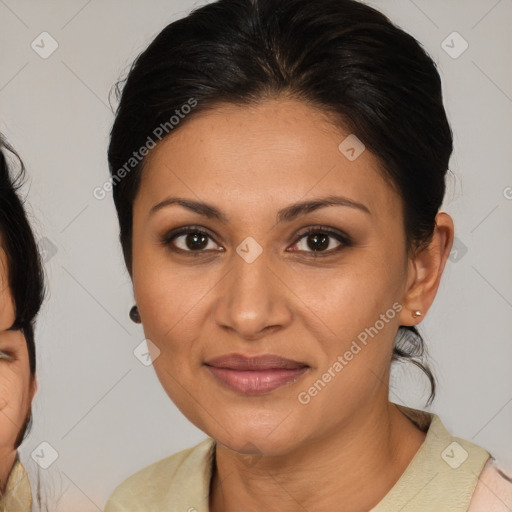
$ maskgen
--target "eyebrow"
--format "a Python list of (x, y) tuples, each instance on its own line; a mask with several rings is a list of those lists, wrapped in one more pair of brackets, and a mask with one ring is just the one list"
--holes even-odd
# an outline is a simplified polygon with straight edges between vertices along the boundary
[[(301, 215), (307, 214), (328, 206), (341, 206), (348, 207), (359, 210), (371, 216), (369, 208), (365, 205), (361, 203), (342, 196), (329, 195), (324, 197), (292, 204), (278, 211), (277, 216), (277, 223), (290, 222)], [(223, 223), (227, 223), (229, 219), (226, 215), (214, 206), (204, 202), (189, 199), (173, 197), (169, 197), (153, 206), (149, 212), (149, 216), (164, 208), (174, 205), (179, 205), (207, 218), (218, 220)]]

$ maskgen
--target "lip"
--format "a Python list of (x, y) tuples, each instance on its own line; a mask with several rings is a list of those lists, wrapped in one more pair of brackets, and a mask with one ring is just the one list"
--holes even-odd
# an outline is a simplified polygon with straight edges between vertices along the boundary
[(206, 361), (205, 366), (216, 379), (231, 389), (244, 394), (260, 394), (270, 392), (282, 386), (292, 383), (308, 370), (309, 366), (304, 363), (288, 359), (272, 354), (268, 354), (252, 357), (239, 354), (229, 354)]

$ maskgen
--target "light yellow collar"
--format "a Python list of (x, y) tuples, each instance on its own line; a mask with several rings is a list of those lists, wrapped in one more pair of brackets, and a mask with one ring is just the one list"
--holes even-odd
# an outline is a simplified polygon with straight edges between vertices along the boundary
[(31, 512), (32, 498), (30, 483), (26, 472), (21, 462), (17, 453), (13, 467), (8, 478), (4, 494), (0, 499), (0, 512), (9, 512), (13, 511), (20, 512)]
[[(451, 435), (436, 414), (395, 404), (399, 409), (427, 434), (423, 443), (399, 479), (387, 494), (370, 512), (408, 511), (421, 512), (466, 512), (483, 466), (491, 455), (479, 446), (468, 441)], [(184, 465), (190, 466), (177, 472), (171, 484), (175, 491), (168, 494), (184, 497), (178, 489), (193, 488), (201, 491), (194, 496), (194, 506), (197, 512), (208, 512), (209, 488), (212, 471), (212, 464), (215, 454), (215, 441), (209, 438), (198, 445), (192, 458), (186, 460)], [(187, 496), (189, 505), (192, 496)]]
[(397, 482), (378, 504), (369, 512), (387, 512), (395, 510), (421, 512), (428, 512), (432, 510), (439, 512), (467, 512), (475, 488), (480, 474), (490, 455), (486, 450), (471, 442), (451, 435), (436, 414), (395, 404), (407, 416), (422, 430), (427, 432), (426, 438)]
[[(394, 404), (427, 434), (424, 441), (399, 479), (385, 496), (370, 512), (432, 512), (467, 512), (479, 476), (490, 455), (486, 450), (468, 441), (452, 436), (443, 425), (439, 417), (435, 414)], [(195, 446), (156, 462), (131, 476), (116, 488), (106, 505), (105, 512), (138, 512), (169, 511), (209, 512), (209, 500), (210, 486), (215, 457), (216, 442), (210, 437)]]

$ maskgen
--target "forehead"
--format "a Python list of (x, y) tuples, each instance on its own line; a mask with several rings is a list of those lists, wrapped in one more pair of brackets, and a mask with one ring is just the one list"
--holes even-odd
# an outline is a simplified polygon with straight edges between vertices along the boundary
[(146, 207), (162, 200), (169, 193), (216, 199), (218, 204), (228, 201), (228, 205), (239, 199), (247, 205), (268, 204), (270, 196), (287, 203), (306, 197), (339, 193), (364, 203), (373, 211), (385, 210), (395, 216), (400, 208), (400, 199), (382, 176), (380, 160), (366, 149), (354, 160), (349, 160), (339, 146), (353, 134), (333, 123), (326, 113), (297, 100), (272, 99), (250, 106), (223, 104), (214, 109), (196, 113), (180, 127), (151, 150), (146, 159), (139, 195)]

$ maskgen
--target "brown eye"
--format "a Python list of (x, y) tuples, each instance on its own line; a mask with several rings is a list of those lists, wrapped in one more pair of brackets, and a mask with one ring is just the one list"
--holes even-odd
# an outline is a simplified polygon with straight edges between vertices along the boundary
[(162, 241), (163, 245), (167, 246), (172, 250), (177, 252), (200, 253), (205, 252), (208, 250), (219, 250), (217, 245), (213, 241), (211, 235), (204, 231), (193, 227), (188, 227), (170, 233), (165, 236)]
[[(201, 250), (206, 248), (208, 244), (208, 236), (201, 233), (188, 233), (190, 234), (181, 235), (185, 237), (183, 241), (186, 249), (195, 250)], [(182, 246), (181, 249), (185, 249)], [(182, 237), (177, 237), (178, 239)]]
[(324, 251), (329, 247), (330, 243), (330, 236), (326, 234), (320, 233), (312, 234), (306, 237), (307, 243), (308, 248), (310, 248), (315, 251)]
[(317, 228), (310, 228), (304, 233), (300, 235), (294, 245), (299, 247), (296, 251), (311, 253), (314, 255), (326, 253), (328, 255), (339, 252), (344, 247), (351, 246), (351, 240), (345, 235), (327, 228), (315, 227)]

